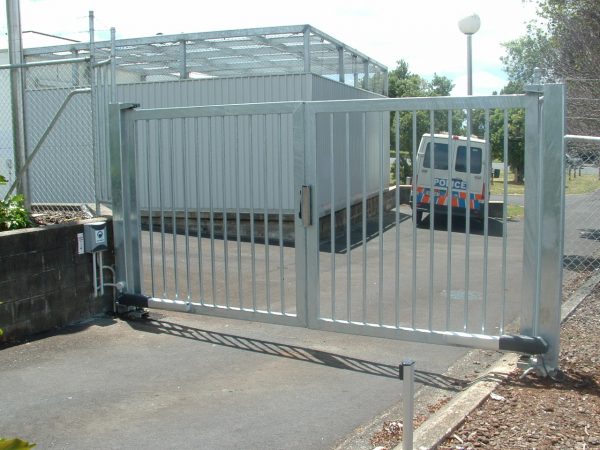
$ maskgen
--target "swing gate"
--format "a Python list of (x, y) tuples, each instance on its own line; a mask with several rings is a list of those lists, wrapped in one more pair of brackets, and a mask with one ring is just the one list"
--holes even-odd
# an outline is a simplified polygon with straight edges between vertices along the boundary
[[(388, 99), (272, 103), (141, 110), (134, 104), (111, 104), (110, 129), (114, 231), (117, 280), (122, 288), (117, 301), (121, 307), (150, 307), (428, 343), (543, 354), (546, 368), (556, 368), (559, 344), (564, 187), (563, 171), (564, 95), (563, 85), (535, 85), (525, 95), (484, 97)], [(469, 150), (463, 180), (468, 186), (479, 175), (488, 190), (492, 174), (492, 157), (501, 160), (501, 178), (494, 180), (492, 195), (482, 195), (482, 220), (455, 216), (452, 201), (443, 202), (444, 188), (434, 189), (433, 200), (447, 210), (434, 209), (418, 224), (409, 200), (417, 195), (417, 151), (420, 134), (446, 130), (450, 141), (458, 128), (474, 131), (476, 121), (485, 141), (482, 173), (474, 174), (475, 154)], [(525, 172), (524, 217), (513, 219), (507, 194), (509, 153), (515, 144), (508, 119), (515, 110), (524, 114)], [(405, 164), (400, 150), (410, 147), (413, 165)], [(459, 177), (448, 155), (449, 178)], [(413, 179), (412, 187), (402, 183), (407, 175)], [(490, 141), (499, 147), (492, 156)]]

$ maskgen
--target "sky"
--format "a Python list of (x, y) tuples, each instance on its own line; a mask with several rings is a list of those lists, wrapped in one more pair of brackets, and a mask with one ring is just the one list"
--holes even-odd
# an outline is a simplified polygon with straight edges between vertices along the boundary
[[(466, 66), (466, 36), (459, 31), (457, 21), (476, 12), (481, 17), (481, 28), (473, 37), (473, 89), (475, 95), (488, 95), (501, 89), (507, 82), (500, 59), (504, 54), (503, 43), (525, 34), (527, 22), (535, 18), (535, 4), (529, 1), (514, 0), (304, 0), (297, 2), (284, 2), (280, 0), (223, 0), (219, 1), (193, 0), (173, 0), (158, 2), (135, 0), (20, 0), (22, 31), (31, 30), (84, 41), (88, 41), (89, 11), (94, 11), (96, 40), (108, 40), (110, 27), (115, 27), (117, 38), (125, 38), (151, 36), (158, 33), (172, 34), (287, 25), (310, 24), (392, 69), (400, 59), (406, 60), (411, 71), (429, 79), (436, 73), (450, 78), (455, 84), (452, 95), (465, 95), (467, 89)], [(0, 32), (0, 48), (6, 48), (6, 15), (1, 13)], [(56, 41), (34, 42), (29, 34), (24, 37), (24, 46), (55, 45)]]

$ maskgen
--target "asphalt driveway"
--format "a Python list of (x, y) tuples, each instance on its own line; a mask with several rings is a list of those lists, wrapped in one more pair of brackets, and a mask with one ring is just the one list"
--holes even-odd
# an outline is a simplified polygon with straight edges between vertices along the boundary
[(148, 320), (129, 321), (101, 319), (0, 351), (0, 428), (2, 436), (18, 436), (38, 444), (37, 448), (116, 449), (168, 448), (321, 449), (330, 448), (356, 428), (401, 399), (401, 383), (397, 378), (397, 366), (405, 357), (417, 360), (417, 379), (420, 384), (438, 386), (451, 392), (457, 389), (456, 380), (442, 376), (448, 366), (466, 353), (463, 349), (319, 332), (305, 329), (173, 313), (161, 313)]

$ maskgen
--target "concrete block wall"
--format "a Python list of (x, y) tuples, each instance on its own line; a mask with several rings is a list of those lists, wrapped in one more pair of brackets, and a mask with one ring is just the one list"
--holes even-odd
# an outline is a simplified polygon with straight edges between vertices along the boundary
[[(83, 225), (86, 221), (76, 223), (4, 232), (0, 233), (0, 327), (3, 331), (0, 342), (11, 341), (87, 319), (97, 314), (112, 310), (112, 290), (108, 289), (103, 297), (95, 297), (93, 285), (93, 265), (92, 254), (86, 253), (78, 254), (78, 234), (83, 232)], [(112, 245), (109, 239), (110, 250), (104, 252), (104, 265), (112, 265), (114, 261)], [(111, 221), (107, 221), (110, 236), (112, 237)], [(110, 272), (105, 271), (105, 279), (110, 280)]]

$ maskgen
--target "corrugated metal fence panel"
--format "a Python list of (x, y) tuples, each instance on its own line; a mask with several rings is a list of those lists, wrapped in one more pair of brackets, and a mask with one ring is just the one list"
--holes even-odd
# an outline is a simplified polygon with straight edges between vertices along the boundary
[[(152, 121), (137, 133), (139, 157), (139, 184), (145, 188), (140, 190), (139, 204), (141, 209), (168, 210), (232, 211), (238, 208), (246, 213), (250, 208), (291, 211), (293, 207), (293, 184), (283, 180), (293, 180), (293, 161), (292, 122), (289, 116), (282, 117), (269, 115), (251, 118), (247, 116), (206, 118), (197, 120), (183, 119)], [(162, 194), (168, 186), (168, 197)], [(147, 191), (152, 199), (149, 203)]]
[[(321, 186), (330, 186), (332, 190), (319, 190), (318, 194), (319, 216), (329, 214), (333, 197), (334, 209), (338, 210), (361, 201), (365, 193), (367, 198), (378, 193), (380, 189), (380, 174), (383, 156), (383, 174), (389, 174), (390, 169), (389, 156), (389, 112), (377, 113), (320, 114), (316, 115), (317, 143), (317, 177)], [(385, 179), (384, 186), (389, 184)]]
[(383, 96), (347, 85), (324, 77), (316, 75), (312, 77), (312, 96), (311, 100), (335, 100), (358, 99), (383, 98)]
[[(144, 133), (138, 135), (141, 144), (137, 148), (144, 148), (147, 139), (164, 157), (159, 170), (157, 159), (153, 159), (147, 169), (150, 179), (146, 180), (146, 173), (140, 173), (140, 182), (149, 185), (153, 204), (149, 205), (147, 195), (141, 194), (140, 208), (156, 210), (160, 208), (181, 210), (185, 204), (197, 206), (201, 211), (231, 209), (236, 205), (235, 196), (240, 195), (241, 210), (247, 210), (251, 207), (263, 209), (265, 198), (269, 209), (279, 209), (281, 201), (284, 211), (291, 211), (294, 207), (294, 193), (291, 183), (284, 183), (282, 188), (276, 175), (281, 167), (284, 180), (293, 180), (292, 117), (265, 116), (244, 124), (244, 119), (207, 120), (196, 123), (178, 121), (153, 127), (153, 133), (160, 133), (160, 137), (156, 135), (148, 136)], [(307, 98), (307, 75), (276, 76), (182, 81), (142, 84), (121, 85), (117, 88), (119, 101), (134, 101), (144, 108), (154, 108), (299, 100)], [(185, 177), (187, 186), (187, 202), (184, 201), (184, 190), (180, 175), (184, 165), (184, 151), (189, 162), (198, 152), (199, 162), (198, 173), (200, 189), (196, 189), (196, 181), (192, 175)], [(173, 181), (174, 191), (173, 197), (160, 199), (159, 192), (161, 183), (170, 186)], [(244, 187), (238, 191), (233, 189), (224, 189), (223, 185), (231, 186), (235, 184)], [(174, 181), (171, 177), (170, 164), (174, 166)], [(243, 170), (237, 170), (238, 163)]]
[(299, 74), (292, 75), (190, 80), (166, 82), (126, 84), (119, 85), (117, 89), (117, 97), (119, 101), (139, 103), (143, 108), (152, 108), (252, 103), (310, 100), (307, 90), (307, 78), (311, 75)]
[[(378, 97), (374, 94), (312, 74), (284, 75), (121, 84), (117, 86), (117, 101), (137, 103), (143, 108), (157, 108), (230, 104), (363, 98)], [(94, 175), (92, 151), (92, 130), (89, 95), (74, 97), (47, 143), (48, 150), (41, 150), (32, 166), (33, 202), (68, 203), (94, 201)], [(245, 138), (252, 139), (252, 147), (259, 155), (268, 154), (266, 162), (254, 161), (253, 173), (256, 190), (252, 193), (259, 198), (269, 198), (268, 205), (280, 205), (276, 197), (280, 190), (273, 175), (282, 166), (284, 180), (293, 178), (292, 138), (292, 122), (284, 118), (281, 124), (272, 122), (279, 117), (265, 117), (262, 121), (254, 118)], [(212, 147), (216, 152), (211, 163), (201, 159), (201, 174), (222, 173), (221, 166), (225, 160), (226, 173), (232, 173), (232, 164), (242, 163), (246, 167), (251, 167), (241, 149), (251, 149), (246, 144), (230, 145), (221, 139), (229, 139), (236, 133), (242, 139), (242, 125), (225, 120), (218, 130), (211, 130)], [(45, 108), (35, 108), (36, 113), (29, 116), (27, 127), (30, 146), (35, 144), (70, 89), (48, 89), (26, 92), (27, 105), (44, 104)], [(369, 166), (377, 167), (381, 146), (378, 132), (367, 137)], [(161, 144), (162, 151), (173, 151), (175, 158), (185, 142), (180, 130), (173, 129), (172, 136)], [(353, 117), (349, 138), (353, 151), (359, 152), (358, 144), (364, 141), (362, 129)], [(283, 206), (286, 211), (294, 209), (292, 186), (286, 183)], [(369, 178), (368, 192), (376, 192), (379, 177)], [(213, 208), (227, 207), (231, 199), (221, 197)], [(175, 208), (183, 204), (182, 192), (177, 191), (174, 200)], [(198, 203), (202, 209), (208, 208), (208, 194), (204, 195)], [(353, 171), (361, 170), (361, 163), (352, 156)], [(99, 176), (101, 182), (111, 176), (104, 167)], [(369, 116), (368, 121), (376, 120), (374, 126), (367, 127), (368, 133), (377, 128), (378, 118)], [(345, 133), (345, 124), (337, 124), (334, 133)], [(330, 154), (327, 142), (318, 151), (324, 155)], [(327, 161), (322, 176), (327, 177), (330, 157), (323, 156)], [(239, 179), (240, 186), (250, 186), (250, 179)], [(140, 207), (147, 208), (147, 199), (142, 197)], [(175, 167), (182, 167), (182, 160), (174, 159)], [(248, 197), (250, 189), (244, 189), (241, 198)], [(144, 183), (154, 185), (155, 180), (142, 179)], [(99, 160), (103, 160), (105, 149), (101, 147)], [(243, 178), (249, 175), (247, 170), (238, 172)], [(60, 135), (61, 145), (53, 144)], [(362, 187), (358, 188), (352, 194), (362, 193)], [(151, 167), (149, 173), (155, 173), (159, 169)], [(265, 178), (270, 181), (266, 185), (260, 181)], [(188, 142), (185, 147), (190, 149), (193, 142)], [(216, 149), (226, 152), (223, 157)], [(330, 206), (323, 202), (324, 211)], [(346, 158), (336, 153), (336, 158)]]
[[(381, 162), (382, 155), (388, 155), (390, 146), (389, 129), (389, 112), (361, 114), (353, 113), (346, 115), (317, 114), (316, 118), (317, 130), (317, 174), (320, 186), (329, 186), (332, 173), (343, 173), (345, 176), (334, 176), (331, 191), (319, 191), (318, 203), (321, 217), (329, 212), (334, 194), (334, 209), (338, 210), (347, 206), (348, 200), (352, 205), (361, 200), (364, 191), (368, 197), (379, 192)], [(319, 76), (314, 76), (312, 80), (313, 100), (340, 100), (381, 98), (381, 96), (362, 90)], [(384, 157), (383, 165), (385, 174), (389, 174), (390, 168), (389, 157)], [(346, 183), (346, 175), (351, 182)]]

